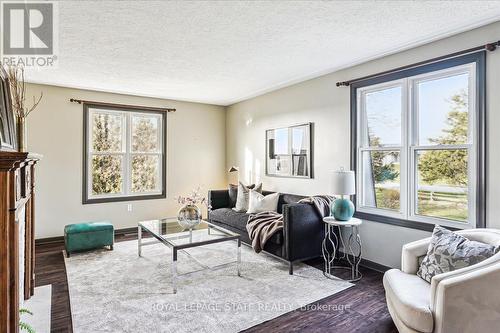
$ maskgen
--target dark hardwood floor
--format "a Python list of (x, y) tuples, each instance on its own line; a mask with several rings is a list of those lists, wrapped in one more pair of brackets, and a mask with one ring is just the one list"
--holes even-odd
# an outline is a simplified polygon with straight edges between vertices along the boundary
[(64, 247), (64, 243), (60, 242), (59, 243), (35, 245), (35, 287), (52, 284), (52, 297), (51, 320), (51, 332), (63, 333), (67, 332), (72, 333), (72, 324), (67, 281), (66, 272), (62, 250)]
[[(352, 287), (314, 303), (303, 309), (299, 309), (253, 327), (244, 332), (260, 332), (264, 333), (273, 332), (341, 332), (398, 333), (390, 317), (386, 306), (382, 278), (383, 274), (366, 268), (361, 268), (363, 278)], [(36, 286), (52, 284), (52, 299), (51, 332), (72, 333), (71, 313), (69, 299), (67, 279), (62, 251), (64, 247), (63, 241), (53, 243), (36, 245)], [(312, 266), (322, 269), (322, 260), (318, 259), (307, 262)], [(116, 241), (136, 239), (135, 235), (116, 236)]]
[[(333, 295), (311, 304), (307, 308), (299, 309), (253, 327), (245, 331), (245, 333), (284, 332), (335, 332), (398, 333), (388, 312), (385, 301), (385, 294), (382, 283), (382, 273), (367, 268), (361, 267), (363, 278), (352, 287)], [(320, 270), (323, 266), (322, 258), (306, 262)], [(342, 272), (336, 275), (346, 279)]]

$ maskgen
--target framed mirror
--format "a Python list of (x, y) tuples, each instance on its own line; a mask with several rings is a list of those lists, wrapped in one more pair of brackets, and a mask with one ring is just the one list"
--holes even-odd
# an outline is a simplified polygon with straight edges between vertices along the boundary
[(281, 128), (272, 129), (266, 130), (266, 175), (271, 176), (282, 177), (313, 178), (312, 153), (312, 135), (313, 123), (304, 124)]

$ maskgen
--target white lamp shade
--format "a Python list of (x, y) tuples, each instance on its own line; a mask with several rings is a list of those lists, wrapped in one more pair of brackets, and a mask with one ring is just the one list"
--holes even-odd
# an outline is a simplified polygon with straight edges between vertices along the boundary
[(351, 195), (355, 194), (355, 176), (354, 171), (349, 171), (342, 170), (338, 171), (334, 171), (333, 174), (331, 191), (332, 189), (332, 194), (337, 195)]

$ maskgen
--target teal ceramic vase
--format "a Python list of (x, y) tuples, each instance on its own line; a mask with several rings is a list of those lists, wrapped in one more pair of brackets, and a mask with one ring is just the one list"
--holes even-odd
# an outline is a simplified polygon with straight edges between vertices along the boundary
[(336, 220), (341, 221), (347, 221), (351, 219), (353, 215), (355, 210), (354, 205), (351, 200), (347, 199), (340, 198), (333, 201), (330, 208), (331, 208), (331, 214)]

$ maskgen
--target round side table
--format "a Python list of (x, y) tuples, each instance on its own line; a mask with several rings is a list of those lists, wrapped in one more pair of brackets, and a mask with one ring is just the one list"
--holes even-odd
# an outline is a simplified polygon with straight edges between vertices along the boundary
[[(336, 270), (350, 270), (352, 277), (346, 281), (353, 282), (358, 281), (363, 277), (359, 270), (359, 264), (361, 260), (362, 249), (361, 240), (358, 227), (362, 224), (362, 220), (356, 218), (352, 218), (348, 221), (339, 221), (332, 217), (325, 217), (323, 220), (325, 224), (325, 237), (322, 243), (322, 252), (325, 263), (324, 275), (328, 278), (333, 279), (339, 279), (332, 273)], [(334, 265), (334, 259), (346, 259), (349, 265), (350, 266), (344, 266)], [(350, 229), (347, 244), (344, 244), (343, 229)], [(338, 248), (341, 243), (343, 250), (342, 256), (337, 256)], [(335, 233), (335, 228), (338, 228), (339, 238)], [(349, 230), (344, 230), (346, 232)]]

